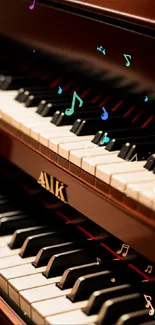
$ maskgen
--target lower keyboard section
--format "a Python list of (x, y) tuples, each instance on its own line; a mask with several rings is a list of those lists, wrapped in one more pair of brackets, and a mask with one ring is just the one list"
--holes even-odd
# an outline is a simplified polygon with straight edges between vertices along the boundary
[(31, 178), (20, 170), (5, 161), (5, 170), (3, 161), (1, 165), (0, 184), (0, 293), (2, 297), (0, 303), (2, 324), (21, 325), (28, 324), (45, 325), (49, 324), (100, 325), (155, 324), (154, 305), (155, 297), (154, 266), (153, 262), (138, 253), (127, 242), (123, 242), (66, 204), (64, 204), (53, 195), (41, 187)]

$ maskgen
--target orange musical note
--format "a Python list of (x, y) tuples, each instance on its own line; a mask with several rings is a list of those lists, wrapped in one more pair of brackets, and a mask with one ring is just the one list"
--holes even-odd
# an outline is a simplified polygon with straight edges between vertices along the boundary
[[(130, 246), (125, 244), (123, 244), (120, 250), (119, 249), (116, 253), (120, 255), (122, 252), (122, 256), (125, 257), (127, 256)], [(123, 251), (124, 249), (124, 253)]]
[(152, 301), (152, 297), (147, 295), (144, 295), (144, 297), (147, 303), (145, 306), (146, 308), (150, 308), (148, 307), (152, 308), (150, 309), (149, 314), (150, 316), (154, 315), (154, 309), (150, 301), (151, 299)]

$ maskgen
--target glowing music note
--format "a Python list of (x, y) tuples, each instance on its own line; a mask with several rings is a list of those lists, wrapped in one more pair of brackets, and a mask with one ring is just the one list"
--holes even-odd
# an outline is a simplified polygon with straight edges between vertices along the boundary
[(79, 97), (75, 91), (74, 90), (73, 96), (71, 108), (67, 108), (65, 111), (65, 113), (67, 116), (71, 116), (74, 112), (74, 109), (76, 97), (78, 99), (80, 103), (79, 106), (80, 108), (83, 104), (83, 100)]
[(35, 3), (36, 0), (34, 0), (32, 5), (29, 6), (30, 11), (31, 10), (34, 9)]
[(145, 306), (147, 308), (151, 307), (149, 308), (151, 308), (149, 312), (150, 317), (151, 316), (154, 315), (154, 309), (150, 301), (151, 299), (152, 301), (152, 297), (148, 296), (149, 295), (144, 295), (144, 297), (147, 303)]
[(150, 265), (148, 265), (146, 270), (145, 271), (145, 272), (150, 274), (151, 272), (152, 274), (153, 267)]
[[(132, 56), (128, 54), (123, 54), (127, 62), (126, 62), (126, 66), (129, 67), (131, 63), (130, 63), (129, 59), (131, 59), (132, 58)], [(129, 58), (129, 59), (128, 59)]]
[[(129, 245), (123, 244), (120, 250), (117, 251), (117, 254), (121, 254), (121, 252), (123, 257), (126, 257), (128, 253), (130, 247)], [(123, 252), (123, 248), (125, 252)], [(123, 253), (122, 252), (123, 252)]]

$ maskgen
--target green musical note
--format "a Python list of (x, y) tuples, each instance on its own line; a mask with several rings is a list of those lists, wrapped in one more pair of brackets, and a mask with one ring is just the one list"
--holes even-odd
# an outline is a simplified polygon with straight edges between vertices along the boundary
[(78, 99), (80, 103), (79, 106), (80, 108), (83, 104), (83, 100), (79, 97), (75, 91), (74, 91), (73, 95), (71, 108), (68, 108), (65, 110), (65, 114), (68, 116), (70, 116), (74, 113), (74, 109), (76, 97)]

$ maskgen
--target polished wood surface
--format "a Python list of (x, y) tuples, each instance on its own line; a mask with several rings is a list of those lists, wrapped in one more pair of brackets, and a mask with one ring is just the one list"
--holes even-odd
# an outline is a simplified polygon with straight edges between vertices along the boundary
[(15, 312), (1, 297), (0, 300), (0, 324), (3, 325), (26, 325), (26, 324)]
[(155, 242), (155, 214), (154, 212), (135, 203), (133, 206), (130, 200), (126, 202), (125, 196), (121, 197), (114, 191), (110, 187), (106, 188), (102, 181), (103, 187), (94, 176), (94, 182), (84, 174), (76, 172), (73, 164), (65, 165), (65, 162), (58, 157), (60, 157), (50, 150), (33, 142), (31, 144), (31, 139), (7, 124), (7, 123), (1, 121), (0, 142), (0, 154), (37, 180), (39, 179), (41, 171), (44, 171), (51, 175), (60, 181), (67, 185), (67, 198), (68, 204), (86, 216), (130, 246), (153, 262), (155, 262), (154, 248)]
[[(144, 19), (144, 21), (148, 27), (147, 29), (143, 28), (138, 29), (138, 21), (134, 26), (129, 23), (125, 23), (126, 19), (121, 13), (119, 16), (111, 10), (111, 14), (113, 18), (108, 18), (106, 15), (102, 17), (97, 14), (91, 15), (89, 10), (86, 12), (84, 4), (81, 10), (70, 7), (61, 6), (59, 2), (53, 3), (50, 6), (37, 2), (34, 10), (29, 10), (29, 5), (27, 0), (15, 0), (10, 2), (10, 0), (1, 0), (0, 5), (0, 33), (5, 36), (9, 37), (31, 47), (37, 51), (39, 49), (50, 54), (55, 54), (63, 58), (84, 62), (83, 66), (79, 66), (79, 70), (96, 71), (100, 71), (101, 75), (104, 69), (108, 69), (114, 74), (118, 76), (122, 75), (128, 78), (142, 83), (144, 87), (154, 86), (155, 56), (154, 35), (149, 26), (150, 22)], [(123, 55), (124, 53), (132, 55), (131, 67), (127, 69), (125, 59)], [(106, 55), (104, 55), (96, 49), (101, 45), (106, 49)], [(119, 3), (124, 1), (116, 1)], [(153, 9), (149, 9), (151, 13)]]

